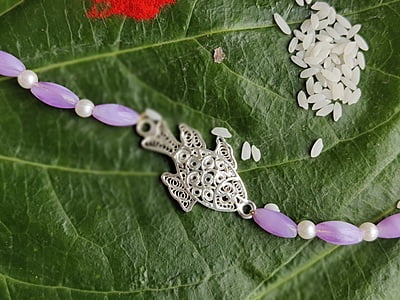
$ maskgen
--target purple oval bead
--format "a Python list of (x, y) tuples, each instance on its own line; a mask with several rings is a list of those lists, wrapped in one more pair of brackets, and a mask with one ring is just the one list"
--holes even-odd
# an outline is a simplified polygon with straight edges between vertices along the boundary
[(363, 238), (362, 231), (357, 227), (349, 223), (341, 221), (329, 221), (327, 222), (320, 223), (316, 225), (316, 236), (325, 241), (332, 244), (341, 245), (347, 245), (356, 244), (361, 242)]
[(13, 77), (18, 77), (19, 74), (25, 70), (26, 70), (25, 65), (18, 59), (14, 56), (6, 52), (2, 51), (0, 51), (0, 75), (4, 76)]
[(40, 100), (48, 105), (59, 108), (71, 109), (75, 107), (76, 103), (79, 101), (79, 97), (72, 92), (68, 89), (60, 85), (50, 82), (40, 82), (36, 84), (31, 88), (32, 94)]
[(263, 229), (271, 234), (281, 237), (288, 238), (293, 238), (297, 236), (297, 226), (295, 222), (291, 219), (282, 213), (263, 208), (260, 208), (255, 210), (253, 217), (254, 221)]
[(117, 104), (103, 104), (95, 106), (92, 113), (93, 117), (102, 122), (109, 125), (114, 126), (132, 126), (136, 124), (139, 118), (139, 114), (133, 110), (125, 106)]
[(384, 219), (379, 223), (377, 225), (378, 230), (379, 234), (378, 237), (381, 238), (399, 238), (400, 236), (400, 214), (395, 214)]

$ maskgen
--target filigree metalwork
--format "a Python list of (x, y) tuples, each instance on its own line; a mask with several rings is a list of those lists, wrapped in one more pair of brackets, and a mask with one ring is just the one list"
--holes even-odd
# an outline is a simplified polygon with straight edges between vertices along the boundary
[(153, 120), (143, 115), (137, 125), (137, 133), (144, 138), (140, 144), (146, 149), (167, 155), (173, 159), (177, 173), (173, 174), (167, 172), (162, 174), (161, 179), (168, 189), (171, 195), (180, 205), (184, 211), (188, 212), (198, 202), (207, 207), (217, 211), (228, 212), (237, 212), (244, 218), (251, 218), (256, 207), (254, 203), (248, 199), (245, 187), (237, 172), (237, 164), (233, 154), (232, 147), (221, 137), (216, 138), (217, 148), (213, 151), (206, 148), (206, 144), (198, 131), (184, 124), (180, 124), (180, 142), (175, 138), (163, 120)]

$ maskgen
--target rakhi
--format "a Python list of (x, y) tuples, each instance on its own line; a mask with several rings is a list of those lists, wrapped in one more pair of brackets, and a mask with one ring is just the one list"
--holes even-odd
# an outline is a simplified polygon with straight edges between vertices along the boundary
[(125, 106), (117, 104), (104, 104), (96, 105), (88, 99), (81, 99), (70, 90), (60, 85), (49, 82), (39, 82), (37, 74), (31, 70), (27, 70), (23, 63), (11, 54), (0, 50), (0, 75), (10, 77), (16, 77), (20, 86), (31, 91), (34, 96), (49, 106), (66, 109), (74, 109), (77, 115), (84, 118), (93, 117), (101, 122), (111, 126), (136, 126), (136, 132), (144, 139), (140, 142), (143, 148), (169, 156), (175, 164), (176, 174), (168, 173), (163, 173), (161, 178), (171, 195), (179, 204), (185, 212), (189, 212), (197, 202), (208, 208), (222, 212), (237, 212), (243, 219), (252, 219), (264, 230), (273, 235), (285, 238), (294, 238), (298, 235), (302, 238), (307, 240), (317, 237), (329, 243), (339, 245), (347, 245), (356, 244), (362, 241), (373, 241), (378, 238), (400, 238), (400, 214), (395, 214), (384, 219), (376, 225), (370, 222), (364, 223), (359, 227), (343, 221), (329, 221), (316, 224), (308, 220), (304, 220), (297, 224), (287, 216), (280, 212), (276, 205), (268, 205), (263, 208), (257, 208), (254, 202), (248, 199), (246, 188), (237, 171), (237, 165), (232, 148), (223, 137), (217, 137), (215, 150), (207, 150), (205, 142), (198, 131), (184, 124), (179, 125), (180, 139), (176, 139), (169, 129), (166, 123), (157, 112), (147, 109), (142, 115)]

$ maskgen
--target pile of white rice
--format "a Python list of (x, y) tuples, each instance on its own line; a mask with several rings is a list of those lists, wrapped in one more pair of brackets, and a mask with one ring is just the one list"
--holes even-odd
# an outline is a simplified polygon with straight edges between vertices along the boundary
[[(301, 25), (299, 29), (293, 30), (293, 37), (289, 44), (288, 49), (292, 54), (291, 59), (295, 64), (304, 69), (300, 74), (300, 77), (306, 79), (305, 90), (301, 90), (297, 96), (298, 105), (304, 109), (311, 109), (315, 111), (317, 116), (325, 117), (333, 113), (333, 121), (338, 121), (342, 115), (342, 104), (351, 105), (357, 103), (361, 96), (361, 91), (358, 87), (360, 80), (360, 70), (365, 70), (365, 60), (363, 52), (368, 50), (368, 44), (358, 33), (361, 28), (359, 24), (353, 26), (348, 19), (336, 13), (335, 9), (325, 2), (316, 2), (310, 7), (314, 12)], [(284, 34), (292, 34), (291, 29), (282, 17), (276, 13), (273, 18)], [(303, 6), (305, 2), (297, 0), (296, 3)]]

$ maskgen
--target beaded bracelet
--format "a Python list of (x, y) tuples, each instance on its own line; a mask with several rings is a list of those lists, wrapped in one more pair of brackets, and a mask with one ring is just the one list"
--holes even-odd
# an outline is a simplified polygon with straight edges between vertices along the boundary
[(49, 82), (39, 82), (37, 74), (31, 70), (27, 70), (23, 63), (11, 54), (0, 50), (0, 75), (10, 77), (16, 77), (20, 86), (31, 91), (33, 95), (41, 101), (52, 107), (67, 109), (74, 109), (77, 115), (84, 118), (92, 116), (99, 121), (111, 126), (136, 126), (136, 131), (143, 139), (141, 143), (143, 148), (167, 155), (174, 161), (177, 174), (165, 173), (161, 176), (162, 181), (167, 187), (171, 195), (180, 205), (184, 211), (189, 212), (197, 202), (216, 211), (227, 212), (237, 212), (243, 219), (253, 219), (262, 229), (275, 236), (287, 238), (294, 238), (298, 235), (302, 238), (308, 240), (316, 236), (330, 244), (343, 245), (350, 245), (359, 243), (363, 241), (373, 241), (378, 238), (400, 238), (400, 214), (392, 215), (380, 221), (377, 225), (367, 222), (358, 227), (349, 223), (341, 221), (329, 221), (316, 224), (306, 219), (297, 224), (287, 216), (279, 212), (279, 208), (274, 204), (269, 204), (262, 208), (257, 208), (254, 202), (248, 199), (245, 186), (237, 172), (237, 165), (232, 148), (223, 137), (217, 137), (215, 150), (208, 150), (200, 132), (184, 124), (180, 124), (180, 141), (176, 139), (169, 129), (166, 123), (157, 112), (148, 109), (142, 115), (125, 106), (117, 104), (107, 104), (95, 105), (89, 99), (81, 99), (70, 90), (60, 85)]

